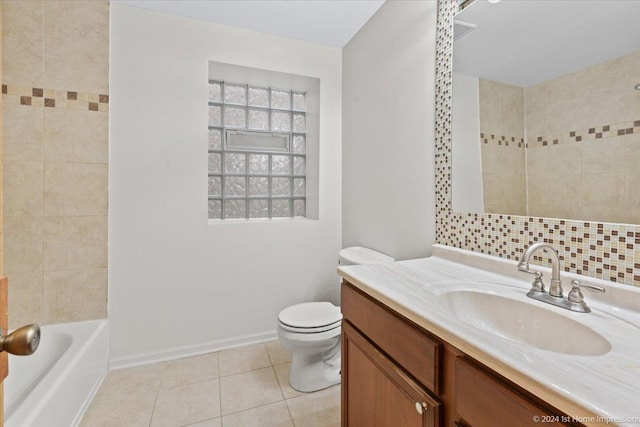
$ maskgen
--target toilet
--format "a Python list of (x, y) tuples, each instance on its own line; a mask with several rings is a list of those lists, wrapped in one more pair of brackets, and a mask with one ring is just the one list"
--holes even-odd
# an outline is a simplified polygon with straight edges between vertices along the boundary
[[(339, 307), (329, 302), (308, 302), (291, 306), (284, 309), (278, 314), (278, 336), (282, 345), (293, 353), (289, 376), (290, 385), (295, 389), (302, 392), (310, 392), (322, 389), (340, 383), (341, 355), (340, 339), (342, 314)], [(339, 255), (339, 265), (354, 265), (393, 262), (394, 258), (368, 248), (360, 247), (351, 247), (340, 250)]]

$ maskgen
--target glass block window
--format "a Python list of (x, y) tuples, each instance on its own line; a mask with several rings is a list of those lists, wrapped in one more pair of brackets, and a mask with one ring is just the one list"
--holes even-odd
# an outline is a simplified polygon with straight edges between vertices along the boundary
[(306, 128), (305, 93), (277, 88), (261, 87), (218, 81), (209, 81), (208, 118), (208, 219), (247, 219), (301, 217), (306, 216)]

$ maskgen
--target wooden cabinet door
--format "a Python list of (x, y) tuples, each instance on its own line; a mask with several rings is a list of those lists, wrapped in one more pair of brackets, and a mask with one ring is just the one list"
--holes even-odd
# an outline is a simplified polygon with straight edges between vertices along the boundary
[(348, 322), (343, 321), (342, 348), (342, 427), (349, 427), (434, 427), (439, 425), (439, 402), (430, 396), (428, 392), (412, 379), (399, 367), (378, 350), (353, 328)]
[[(6, 335), (8, 326), (7, 291), (7, 278), (0, 279), (0, 327)], [(4, 404), (3, 381), (8, 373), (8, 358), (6, 353), (0, 353), (0, 426), (4, 425)], [(2, 205), (0, 202), (0, 277), (4, 276), (3, 269), (3, 245), (2, 241), (3, 231), (3, 224)], [(2, 22), (2, 3), (0, 0), (0, 83), (3, 81), (2, 76), (2, 45), (3, 41)], [(2, 135), (3, 131), (2, 120), (2, 102), (0, 102), (0, 165), (2, 165)], [(2, 170), (0, 167), (0, 200), (2, 200)]]
[(562, 422), (565, 417), (550, 411), (546, 408), (514, 391), (505, 384), (495, 379), (489, 374), (463, 358), (458, 358), (455, 363), (456, 387), (456, 412), (466, 425), (474, 427), (517, 426), (522, 427), (529, 426), (533, 427), (543, 425), (547, 427), (569, 425)]
[[(7, 334), (8, 330), (8, 311), (7, 304), (8, 282), (7, 277), (3, 278), (0, 278), (0, 327), (3, 334)], [(8, 352), (0, 352), (0, 426), (3, 425), (3, 404), (4, 400), (3, 385), (2, 383), (8, 374)]]

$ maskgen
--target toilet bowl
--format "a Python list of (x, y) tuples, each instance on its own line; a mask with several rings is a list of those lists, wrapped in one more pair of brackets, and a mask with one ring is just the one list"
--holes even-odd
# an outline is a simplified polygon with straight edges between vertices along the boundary
[[(329, 302), (310, 302), (293, 305), (279, 312), (277, 332), (282, 345), (293, 353), (289, 376), (290, 385), (295, 389), (302, 392), (310, 392), (318, 390), (340, 383), (341, 355), (340, 339), (342, 315), (339, 307)], [(339, 265), (349, 265), (383, 263), (395, 261), (392, 257), (364, 247), (350, 247), (339, 251)]]

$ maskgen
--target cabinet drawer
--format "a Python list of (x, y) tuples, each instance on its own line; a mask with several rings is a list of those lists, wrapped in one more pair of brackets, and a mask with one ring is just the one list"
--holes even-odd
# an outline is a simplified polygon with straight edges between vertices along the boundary
[(441, 349), (441, 344), (421, 329), (363, 293), (345, 281), (342, 286), (341, 295), (341, 306), (344, 318), (352, 324), (380, 348), (385, 353), (408, 372), (427, 389), (437, 394), (439, 393), (439, 368)]
[(562, 416), (549, 411), (542, 406), (512, 389), (504, 383), (490, 375), (480, 368), (473, 365), (464, 359), (458, 358), (455, 363), (455, 405), (458, 416), (468, 425), (475, 427), (495, 427), (498, 419), (501, 425), (518, 426), (540, 426), (542, 422), (546, 426), (563, 426)]
[(439, 416), (440, 402), (429, 395), (427, 391), (413, 380), (399, 367), (378, 350), (349, 324), (345, 322), (343, 331), (343, 372), (344, 376), (342, 381), (343, 403), (342, 414), (344, 427), (439, 427), (441, 423)]

